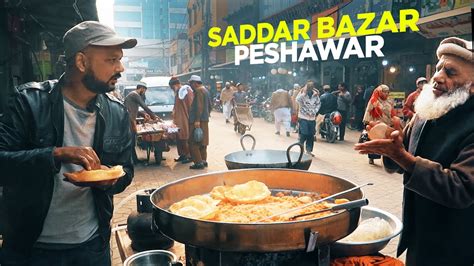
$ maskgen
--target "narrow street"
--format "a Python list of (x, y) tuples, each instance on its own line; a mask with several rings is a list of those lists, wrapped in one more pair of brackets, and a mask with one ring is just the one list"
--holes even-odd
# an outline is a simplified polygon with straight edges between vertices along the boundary
[[(402, 194), (402, 175), (386, 173), (381, 165), (381, 160), (376, 160), (374, 165), (369, 165), (367, 156), (359, 154), (352, 149), (358, 139), (360, 132), (347, 129), (344, 142), (328, 143), (323, 140), (318, 140), (315, 144), (313, 152), (315, 156), (309, 171), (323, 173), (347, 179), (357, 184), (362, 184), (368, 182), (374, 182), (374, 186), (365, 187), (363, 191), (369, 200), (369, 206), (380, 208), (401, 218)], [(161, 166), (149, 165), (150, 166), (138, 165), (135, 169), (135, 177), (133, 182), (124, 192), (114, 197), (116, 206), (129, 195), (139, 190), (149, 188), (156, 188), (169, 182), (195, 175), (211, 172), (227, 170), (224, 159), (225, 154), (242, 150), (239, 141), (241, 135), (233, 132), (233, 125), (225, 123), (222, 113), (212, 112), (209, 126), (210, 130), (210, 145), (208, 149), (208, 157), (209, 167), (204, 170), (189, 170), (189, 164), (184, 165), (173, 161), (173, 158), (177, 156), (176, 147), (172, 146), (170, 152), (164, 153), (166, 160), (162, 162)], [(266, 149), (285, 150), (288, 146), (297, 141), (297, 134), (292, 133), (290, 137), (274, 134), (275, 129), (273, 123), (266, 122), (261, 118), (255, 118), (254, 123), (250, 132), (257, 140), (256, 149)], [(113, 226), (126, 223), (126, 219), (131, 212), (137, 210), (134, 196), (119, 209), (114, 210)], [(391, 256), (396, 256), (397, 236), (381, 253)], [(113, 265), (121, 265), (120, 259), (114, 237), (112, 237)], [(142, 159), (146, 158), (145, 151), (139, 151), (138, 155)], [(250, 141), (246, 143), (250, 147)]]

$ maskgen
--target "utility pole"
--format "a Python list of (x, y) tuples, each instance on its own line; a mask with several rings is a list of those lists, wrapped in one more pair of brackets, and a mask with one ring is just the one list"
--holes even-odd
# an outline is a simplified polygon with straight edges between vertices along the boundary
[[(171, 20), (170, 5), (170, 1), (167, 1), (167, 5), (168, 23), (168, 58), (167, 56), (168, 62), (168, 75), (172, 76), (171, 65), (171, 53), (170, 55), (171, 49)], [(177, 74), (176, 72), (175, 74)]]
[(210, 28), (211, 20), (211, 0), (204, 0), (204, 10), (203, 14), (204, 18), (204, 24), (201, 41), (202, 39), (201, 48), (202, 56), (201, 77), (204, 85), (205, 84), (209, 84), (209, 70), (208, 72), (209, 64), (209, 55), (208, 36), (208, 32)]

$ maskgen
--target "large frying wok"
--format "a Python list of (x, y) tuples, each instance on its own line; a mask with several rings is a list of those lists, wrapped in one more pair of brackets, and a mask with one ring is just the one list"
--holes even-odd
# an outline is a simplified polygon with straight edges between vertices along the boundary
[[(254, 150), (256, 143), (255, 139), (251, 134), (246, 134), (241, 137), (240, 141), (243, 151), (235, 152), (228, 154), (224, 157), (227, 167), (230, 170), (234, 169), (255, 168), (284, 168), (308, 170), (312, 161), (312, 157), (307, 154), (303, 154), (303, 146), (299, 143), (295, 143), (289, 146), (286, 151), (278, 150)], [(242, 141), (247, 137), (251, 138), (253, 142), (251, 150), (247, 150)], [(295, 146), (299, 146), (300, 152), (295, 152), (289, 151)]]
[[(360, 208), (355, 208), (321, 218), (302, 221), (271, 223), (255, 223), (251, 224), (218, 222), (193, 219), (173, 214), (168, 211), (170, 205), (191, 196), (208, 193), (215, 186), (240, 184), (252, 180), (257, 180), (263, 182), (274, 192), (283, 190), (325, 193), (333, 194), (357, 186), (351, 182), (344, 179), (322, 174), (300, 170), (280, 169), (243, 169), (199, 175), (180, 180), (163, 186), (154, 191), (151, 196), (151, 200), (154, 207), (153, 219), (154, 225), (165, 235), (181, 243), (222, 251), (247, 252), (272, 252), (298, 250), (310, 250), (309, 246), (316, 247), (332, 243), (348, 235), (357, 227), (360, 214)], [(350, 200), (362, 199), (363, 194), (359, 188), (343, 196)], [(317, 234), (317, 239), (315, 243), (308, 239), (313, 239)]]

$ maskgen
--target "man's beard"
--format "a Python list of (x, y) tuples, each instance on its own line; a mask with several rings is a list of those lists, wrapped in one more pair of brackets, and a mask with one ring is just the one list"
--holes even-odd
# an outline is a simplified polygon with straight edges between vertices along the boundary
[(455, 89), (451, 92), (444, 93), (437, 98), (433, 92), (433, 85), (429, 83), (423, 86), (423, 88), (420, 94), (414, 104), (415, 106), (415, 111), (418, 116), (423, 119), (428, 120), (440, 118), (454, 108), (463, 104), (469, 99), (470, 95), (470, 91), (471, 83), (467, 83), (463, 86)]
[(121, 73), (118, 73), (113, 76), (106, 82), (101, 81), (97, 79), (92, 70), (88, 69), (86, 73), (82, 79), (82, 82), (87, 89), (94, 93), (101, 94), (112, 91), (115, 89), (115, 85), (109, 84), (109, 82), (113, 79), (117, 79), (121, 77)]

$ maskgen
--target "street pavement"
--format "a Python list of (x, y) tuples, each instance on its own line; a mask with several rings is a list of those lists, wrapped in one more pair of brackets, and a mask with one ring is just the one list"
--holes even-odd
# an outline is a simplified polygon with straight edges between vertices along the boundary
[[(328, 143), (323, 140), (318, 139), (314, 146), (314, 157), (309, 171), (322, 173), (347, 179), (357, 184), (362, 184), (373, 181), (374, 185), (363, 188), (363, 192), (369, 201), (369, 205), (389, 212), (401, 219), (402, 207), (402, 195), (403, 187), (401, 174), (389, 174), (384, 171), (380, 160), (375, 160), (375, 165), (369, 165), (367, 156), (358, 154), (353, 148), (358, 139), (360, 132), (347, 129), (344, 142)], [(176, 147), (172, 146), (170, 152), (164, 153), (166, 160), (159, 166), (151, 164), (147, 166), (139, 165), (135, 167), (135, 176), (131, 185), (123, 192), (114, 197), (116, 209), (113, 218), (113, 226), (120, 224), (126, 224), (127, 217), (132, 211), (136, 211), (136, 204), (135, 197), (129, 196), (133, 193), (143, 189), (160, 187), (165, 184), (182, 178), (209, 172), (227, 170), (224, 159), (225, 155), (232, 152), (241, 151), (240, 134), (234, 133), (232, 124), (226, 124), (222, 113), (213, 112), (209, 123), (210, 135), (210, 144), (208, 148), (208, 158), (209, 168), (202, 170), (193, 170), (189, 169), (190, 164), (183, 164), (174, 162), (173, 158), (177, 157)], [(252, 134), (256, 139), (256, 149), (270, 149), (285, 150), (290, 145), (297, 142), (298, 137), (296, 133), (291, 133), (290, 137), (274, 134), (275, 130), (273, 123), (267, 122), (260, 118), (255, 118), (252, 128), (248, 133)], [(395, 257), (398, 237), (391, 241), (387, 247), (380, 252), (383, 254)], [(122, 265), (114, 237), (112, 237), (112, 265)], [(137, 155), (142, 159), (146, 158), (145, 152), (140, 150)], [(399, 258), (404, 261), (405, 253)]]

